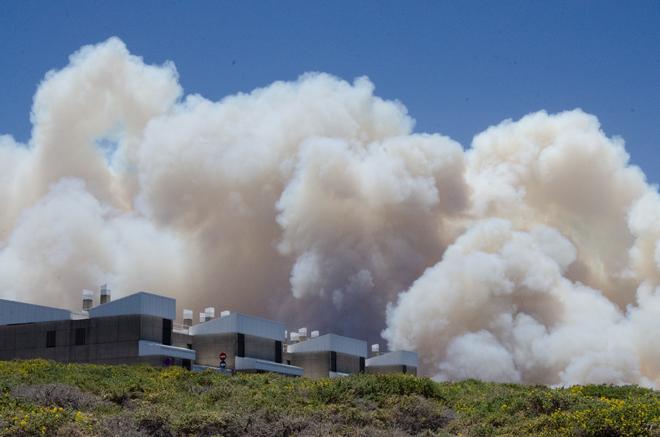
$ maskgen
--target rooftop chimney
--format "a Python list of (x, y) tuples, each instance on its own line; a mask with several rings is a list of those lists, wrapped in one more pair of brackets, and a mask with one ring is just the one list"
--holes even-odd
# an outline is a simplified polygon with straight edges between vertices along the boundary
[(100, 304), (104, 304), (110, 302), (111, 300), (111, 291), (107, 286), (107, 284), (103, 284), (100, 289)]
[(83, 290), (82, 293), (82, 310), (86, 311), (93, 307), (93, 300), (94, 292), (90, 290)]
[(183, 325), (187, 327), (188, 327), (192, 326), (193, 320), (193, 311), (189, 309), (184, 309), (183, 312)]

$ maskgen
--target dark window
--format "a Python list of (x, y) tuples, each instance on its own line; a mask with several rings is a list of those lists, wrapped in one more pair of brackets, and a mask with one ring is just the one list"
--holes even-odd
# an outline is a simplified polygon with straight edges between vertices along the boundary
[(172, 343), (172, 320), (168, 319), (163, 319), (162, 328), (162, 344), (165, 345), (171, 345)]
[(330, 371), (335, 372), (337, 372), (337, 353), (333, 351), (331, 351), (330, 354)]
[(291, 360), (287, 360), (287, 365), (291, 365)]
[(364, 372), (365, 370), (365, 359), (364, 357), (360, 357), (359, 360), (359, 370), (360, 372)]
[(47, 348), (51, 348), (56, 346), (56, 331), (54, 330), (48, 330), (46, 334), (46, 346)]
[(192, 344), (187, 344), (187, 348), (192, 350), (193, 349)]
[(407, 373), (407, 367), (408, 366), (404, 365), (402, 367), (402, 373), (405, 374)]
[(236, 356), (240, 357), (244, 357), (245, 355), (245, 335), (238, 332), (237, 337), (237, 343)]
[(275, 362), (280, 363), (282, 363), (282, 342), (280, 341), (276, 341), (275, 344)]
[(76, 328), (75, 331), (75, 345), (85, 345), (86, 343), (86, 329), (84, 328)]

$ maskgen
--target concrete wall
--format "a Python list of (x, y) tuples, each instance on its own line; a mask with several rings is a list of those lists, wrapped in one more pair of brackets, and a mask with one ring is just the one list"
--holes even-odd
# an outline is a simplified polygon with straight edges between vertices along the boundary
[(193, 339), (191, 335), (178, 332), (172, 332), (172, 345), (178, 347), (192, 349)]
[[(163, 333), (163, 320), (157, 317), (140, 315), (129, 315), (76, 320), (66, 320), (51, 322), (32, 323), (8, 326), (0, 326), (0, 360), (42, 358), (63, 362), (122, 363), (154, 361), (154, 357), (138, 357), (138, 343), (139, 339), (161, 342)], [(76, 345), (76, 332), (79, 328), (85, 331), (85, 341), (83, 345)], [(55, 347), (47, 347), (47, 331), (55, 331)], [(159, 358), (157, 363), (163, 363)]]
[[(192, 336), (192, 345), (197, 354), (196, 363), (201, 365), (218, 367), (219, 363), (219, 356), (220, 352), (224, 352), (228, 355), (225, 361), (228, 369), (235, 369), (235, 358), (239, 351), (239, 334), (233, 333), (221, 334), (197, 335)], [(276, 361), (276, 348), (277, 342), (271, 339), (256, 337), (248, 335), (244, 335), (244, 352), (243, 356), (271, 361)]]
[(341, 353), (334, 353), (336, 368), (332, 369), (332, 360), (333, 352), (327, 351), (321, 352), (306, 352), (286, 353), (284, 357), (284, 363), (301, 367), (305, 370), (303, 376), (313, 378), (321, 378), (328, 377), (331, 371), (339, 373), (355, 374), (361, 372), (360, 361), (360, 357), (358, 356)]
[(304, 370), (303, 376), (313, 378), (323, 378), (329, 376), (331, 360), (331, 353), (326, 351), (327, 352), (314, 352), (292, 353), (287, 353), (284, 358), (286, 364), (302, 367)]
[(98, 360), (95, 364), (127, 364), (131, 365), (136, 364), (145, 364), (155, 366), (157, 367), (162, 366), (167, 362), (174, 366), (183, 366), (183, 360), (179, 359), (174, 359), (170, 357), (162, 356), (134, 356), (136, 357), (116, 358), (102, 360)]
[(207, 366), (219, 367), (219, 353), (224, 351), (227, 355), (226, 364), (227, 362), (227, 368), (232, 369), (235, 367), (235, 358), (237, 350), (237, 334), (232, 333), (228, 334), (196, 335), (192, 338), (193, 349), (196, 351), (196, 364)]
[(353, 374), (361, 372), (360, 363), (360, 357), (358, 356), (345, 354), (341, 353), (336, 353), (336, 372), (343, 373)]
[(265, 338), (245, 335), (245, 357), (261, 359), (271, 361), (276, 361), (276, 341)]

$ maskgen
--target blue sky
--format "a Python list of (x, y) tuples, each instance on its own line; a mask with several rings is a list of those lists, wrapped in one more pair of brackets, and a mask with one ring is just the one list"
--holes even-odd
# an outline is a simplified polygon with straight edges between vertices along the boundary
[(469, 2), (273, 1), (253, 2), (115, 1), (111, 2), (3, 0), (0, 5), (0, 133), (8, 133), (25, 142), (30, 136), (29, 112), (35, 88), (47, 70), (67, 65), (68, 55), (84, 44), (96, 43), (116, 34), (132, 51), (151, 63), (174, 60), (186, 93), (200, 93), (211, 99), (261, 86), (276, 80), (290, 80), (307, 71), (326, 71), (348, 80), (365, 74), (375, 83), (377, 95), (402, 101), (417, 121), (416, 131), (446, 133), (468, 147), (473, 135), (506, 118), (517, 118), (529, 112), (544, 109), (552, 112), (579, 107), (598, 116), (607, 134), (624, 136), (633, 163), (642, 167), (651, 183), (660, 183), (660, 29), (660, 1), (611, 2), (600, 1), (547, 2)]

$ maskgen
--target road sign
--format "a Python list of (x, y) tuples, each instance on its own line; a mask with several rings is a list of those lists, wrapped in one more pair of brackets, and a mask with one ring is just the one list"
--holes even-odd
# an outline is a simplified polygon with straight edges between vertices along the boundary
[(219, 355), (220, 360), (223, 361), (226, 359), (227, 355), (225, 352), (221, 352)]
[(221, 369), (225, 369), (226, 368), (226, 364), (225, 361), (221, 361), (220, 363), (220, 367)]

